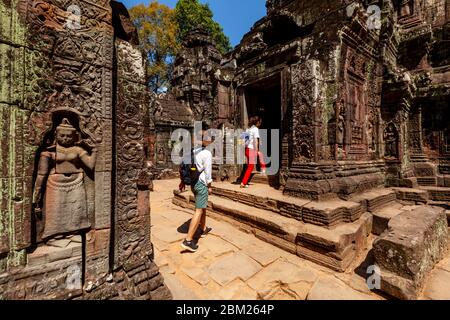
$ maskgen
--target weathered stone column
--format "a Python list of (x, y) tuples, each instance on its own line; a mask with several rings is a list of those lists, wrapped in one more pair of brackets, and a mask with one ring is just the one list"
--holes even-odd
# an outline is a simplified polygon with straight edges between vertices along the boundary
[(143, 145), (143, 108), (146, 104), (146, 88), (142, 81), (144, 68), (141, 54), (132, 43), (136, 40), (134, 29), (124, 6), (114, 1), (100, 0), (94, 3), (81, 0), (71, 2), (36, 0), (0, 1), (0, 143), (0, 187), (2, 198), (0, 202), (0, 299), (138, 299), (171, 298), (153, 261), (150, 236), (149, 179)]
[(321, 112), (322, 104), (321, 95), (323, 82), (320, 72), (320, 61), (311, 59), (291, 66), (292, 99), (292, 134), (294, 143), (292, 147), (293, 159), (292, 167), (284, 190), (287, 194), (306, 198), (319, 199), (325, 197), (332, 192), (329, 183), (325, 180), (333, 177), (332, 173), (332, 169), (321, 170), (317, 168), (321, 150), (321, 140), (322, 136), (321, 132), (322, 124), (318, 116)]

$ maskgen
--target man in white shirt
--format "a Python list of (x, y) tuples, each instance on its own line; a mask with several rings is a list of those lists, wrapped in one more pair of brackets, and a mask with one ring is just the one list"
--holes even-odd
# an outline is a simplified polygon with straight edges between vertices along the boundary
[(193, 217), (191, 221), (187, 237), (181, 245), (183, 249), (193, 252), (197, 252), (198, 246), (194, 240), (195, 234), (200, 226), (201, 237), (205, 237), (212, 229), (206, 226), (206, 211), (208, 204), (208, 197), (211, 192), (211, 185), (213, 181), (212, 176), (212, 155), (210, 151), (205, 148), (213, 142), (208, 140), (207, 133), (208, 128), (206, 124), (203, 124), (202, 137), (202, 148), (193, 149), (194, 159), (198, 172), (201, 173), (198, 180), (195, 184), (190, 186), (195, 196), (195, 203), (196, 209)]

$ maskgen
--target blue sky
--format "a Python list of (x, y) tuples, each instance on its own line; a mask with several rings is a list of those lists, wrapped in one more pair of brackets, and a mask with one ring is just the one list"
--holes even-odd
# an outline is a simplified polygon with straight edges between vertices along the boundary
[[(214, 19), (220, 23), (223, 26), (225, 34), (229, 37), (233, 46), (237, 45), (240, 41), (243, 35), (248, 32), (255, 22), (261, 18), (266, 14), (265, 0), (200, 0), (205, 3), (208, 2), (214, 14)], [(125, 4), (128, 8), (141, 3), (147, 4), (152, 0), (118, 0)], [(159, 2), (167, 5), (173, 8), (178, 0), (159, 0)]]

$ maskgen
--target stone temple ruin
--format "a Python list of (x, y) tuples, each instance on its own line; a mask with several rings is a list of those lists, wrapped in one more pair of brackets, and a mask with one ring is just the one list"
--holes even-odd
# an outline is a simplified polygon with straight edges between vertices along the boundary
[[(0, 299), (74, 298), (79, 299), (163, 299), (171, 297), (153, 260), (148, 203), (153, 174), (176, 168), (170, 160), (173, 144), (171, 133), (178, 128), (192, 128), (195, 120), (204, 120), (218, 128), (246, 128), (250, 115), (262, 115), (264, 129), (280, 131), (280, 172), (273, 176), (254, 175), (256, 187), (243, 191), (230, 183), (243, 169), (237, 165), (214, 166), (215, 182), (208, 211), (274, 245), (339, 273), (379, 266), (382, 292), (399, 299), (416, 299), (436, 264), (447, 254), (450, 193), (450, 120), (449, 116), (450, 84), (449, 48), (450, 32), (450, 3), (445, 0), (388, 0), (378, 1), (316, 0), (266, 0), (267, 16), (258, 21), (232, 52), (222, 56), (205, 30), (193, 30), (184, 43), (184, 49), (176, 59), (171, 90), (165, 94), (148, 93), (145, 88), (143, 61), (137, 46), (137, 37), (125, 8), (117, 1), (0, 0), (0, 170)], [(186, 208), (194, 208), (191, 193), (174, 193), (173, 203)], [(82, 20), (71, 20), (79, 7), (83, 10)], [(63, 215), (72, 212), (71, 221)]]
[(0, 5), (0, 165), (1, 169), (0, 184), (0, 299), (167, 299), (171, 296), (157, 267), (153, 261), (153, 249), (150, 240), (150, 220), (149, 197), (152, 178), (148, 161), (150, 155), (148, 142), (151, 126), (146, 110), (151, 98), (146, 92), (144, 64), (141, 53), (137, 48), (137, 34), (123, 5), (115, 1), (17, 0), (1, 0)]
[[(241, 227), (261, 238), (299, 256), (341, 272), (349, 270), (362, 255), (380, 267), (382, 280), (381, 291), (405, 300), (417, 298), (427, 275), (447, 251), (450, 190), (449, 157), (449, 133), (450, 69), (449, 65), (450, 3), (444, 0), (426, 1), (327, 1), (267, 0), (267, 16), (257, 22), (234, 50), (222, 58), (220, 66), (214, 69), (215, 61), (210, 63), (214, 76), (213, 92), (202, 96), (212, 96), (210, 104), (219, 109), (209, 121), (218, 127), (225, 124), (245, 129), (249, 116), (260, 114), (263, 119), (263, 129), (280, 129), (281, 169), (277, 176), (268, 177), (254, 176), (254, 183), (266, 183), (280, 191), (268, 187), (261, 192), (240, 190), (229, 183), (217, 183), (210, 201), (210, 211), (240, 223)], [(176, 74), (176, 84), (188, 83), (192, 75), (207, 74), (204, 69), (184, 63), (179, 69), (185, 70), (184, 81)], [(176, 193), (174, 203), (191, 209), (193, 199), (189, 195)], [(196, 55), (191, 52), (191, 60), (206, 56), (198, 49)], [(224, 175), (220, 170), (216, 172), (217, 181)]]

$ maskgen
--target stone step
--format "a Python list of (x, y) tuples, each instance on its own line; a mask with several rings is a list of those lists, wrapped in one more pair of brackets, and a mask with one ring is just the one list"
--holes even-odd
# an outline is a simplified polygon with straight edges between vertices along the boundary
[(446, 214), (449, 226), (450, 229), (450, 202), (434, 201), (430, 201), (429, 204), (431, 206), (439, 207), (444, 209)]
[(250, 181), (251, 184), (263, 184), (268, 185), (274, 188), (278, 189), (280, 186), (279, 181), (279, 177), (277, 176), (268, 175), (264, 175), (258, 172), (253, 175)]
[(450, 202), (450, 188), (448, 187), (436, 187), (432, 186), (434, 187), (420, 187), (420, 189), (426, 191), (429, 195), (429, 199), (434, 201), (449, 202)]
[(450, 202), (436, 201), (431, 201), (427, 204), (434, 207), (444, 208), (447, 218), (449, 226), (450, 229)]
[(385, 188), (380, 188), (356, 195), (349, 199), (352, 201), (360, 203), (363, 207), (363, 210), (371, 212), (375, 211), (391, 204), (396, 201), (396, 195), (395, 191)]
[(417, 177), (417, 181), (420, 187), (421, 186), (437, 186), (437, 178), (435, 177)]
[(383, 232), (387, 230), (390, 221), (397, 216), (404, 213), (425, 208), (430, 208), (433, 206), (430, 204), (406, 205), (403, 205), (400, 203), (395, 203), (371, 213), (374, 215), (373, 216), (373, 226), (372, 233), (379, 236), (383, 234)]
[(446, 201), (430, 201), (427, 203), (431, 206), (441, 207), (445, 209), (446, 210), (450, 210), (450, 202)]
[(414, 300), (418, 298), (428, 275), (439, 261), (443, 259), (448, 249), (449, 236), (448, 231), (447, 218), (442, 208), (426, 206), (419, 206), (418, 208), (404, 212), (391, 219), (388, 230), (373, 243), (373, 251), (375, 260), (381, 271), (381, 290), (396, 298)]
[[(340, 272), (345, 272), (355, 258), (366, 250), (368, 236), (372, 228), (372, 217), (370, 213), (365, 213), (355, 222), (340, 225), (331, 229), (305, 223), (292, 218), (285, 217), (270, 210), (265, 210), (218, 196), (212, 195), (209, 199), (208, 211), (211, 216), (231, 223), (248, 232), (253, 233), (257, 237), (282, 249), (306, 259)], [(194, 196), (188, 192), (182, 193), (174, 192), (173, 204), (194, 210)]]
[(234, 185), (226, 183), (216, 183), (213, 188), (213, 194), (220, 197), (251, 206), (252, 207), (271, 211), (278, 214), (289, 218), (293, 218), (299, 221), (329, 228), (345, 223), (350, 223), (358, 220), (365, 211), (361, 204), (353, 201), (345, 201), (338, 198), (318, 202), (285, 195), (280, 191), (274, 189), (266, 185), (258, 184), (250, 186), (248, 189), (240, 189), (239, 185)]
[(418, 203), (427, 203), (429, 200), (429, 193), (426, 191), (421, 189), (407, 188), (392, 188), (392, 189), (396, 194), (397, 199), (399, 200)]
[(254, 183), (263, 184), (269, 185), (269, 176), (267, 175), (263, 175), (260, 173), (254, 173), (251, 179), (250, 183)]
[(396, 203), (385, 207), (372, 212), (373, 216), (373, 224), (372, 233), (379, 236), (388, 229), (388, 225), (390, 220), (404, 211), (401, 204)]

